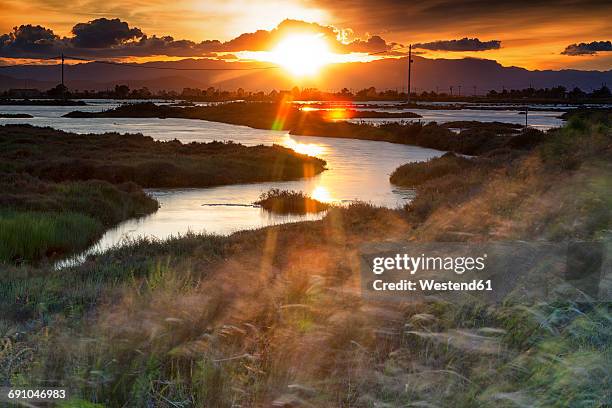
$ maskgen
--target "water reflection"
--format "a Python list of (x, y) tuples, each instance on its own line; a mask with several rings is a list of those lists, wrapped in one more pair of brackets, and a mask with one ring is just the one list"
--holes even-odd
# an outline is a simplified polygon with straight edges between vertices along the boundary
[(332, 202), (334, 201), (331, 196), (328, 190), (323, 186), (319, 185), (312, 191), (311, 196), (315, 199), (322, 202)]
[[(274, 143), (290, 147), (306, 146), (309, 152), (321, 152), (316, 155), (326, 160), (328, 170), (312, 178), (292, 181), (245, 184), (200, 189), (146, 190), (160, 202), (160, 208), (156, 213), (137, 220), (129, 220), (106, 232), (98, 244), (86, 253), (92, 253), (102, 251), (131, 239), (142, 237), (166, 238), (189, 232), (227, 234), (240, 230), (256, 228), (282, 223), (322, 219), (325, 213), (298, 215), (274, 215), (252, 205), (261, 194), (273, 188), (301, 191), (321, 201), (342, 204), (357, 200), (393, 208), (403, 205), (413, 198), (414, 190), (396, 188), (389, 183), (389, 174), (401, 164), (413, 161), (422, 161), (440, 155), (440, 151), (411, 146), (361, 140), (291, 136), (283, 132), (268, 132), (267, 144)], [(234, 141), (252, 144), (254, 138), (261, 144), (262, 133), (255, 132), (246, 138), (234, 137)], [(248, 133), (249, 128), (243, 128), (239, 134)], [(75, 262), (82, 260), (82, 256), (70, 261)]]
[(304, 154), (311, 156), (324, 156), (325, 152), (325, 147), (319, 144), (313, 143), (304, 143), (298, 142), (289, 135), (286, 135), (282, 141), (282, 145), (291, 149), (299, 153)]

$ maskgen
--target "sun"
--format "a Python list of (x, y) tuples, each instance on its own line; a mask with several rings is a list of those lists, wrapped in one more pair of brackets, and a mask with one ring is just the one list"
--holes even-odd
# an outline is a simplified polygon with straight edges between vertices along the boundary
[(301, 76), (314, 75), (325, 65), (332, 61), (332, 54), (329, 49), (328, 45), (322, 35), (293, 35), (286, 38), (279, 43), (271, 52), (270, 60), (284, 67), (294, 75)]

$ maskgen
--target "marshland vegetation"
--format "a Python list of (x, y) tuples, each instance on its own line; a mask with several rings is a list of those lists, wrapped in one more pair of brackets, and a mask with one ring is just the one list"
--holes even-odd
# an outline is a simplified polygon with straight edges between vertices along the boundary
[(221, 407), (286, 406), (352, 407), (437, 406), (473, 407), (486, 406), (607, 407), (612, 401), (609, 367), (612, 330), (609, 304), (559, 298), (521, 305), (509, 300), (493, 306), (467, 301), (460, 304), (433, 300), (416, 303), (386, 303), (367, 300), (359, 295), (359, 246), (385, 240), (533, 240), (604, 239), (612, 224), (612, 135), (608, 124), (579, 117), (559, 131), (550, 132), (539, 144), (518, 149), (507, 146), (477, 158), (446, 157), (399, 169), (394, 182), (417, 188), (417, 199), (400, 211), (359, 203), (329, 209), (323, 220), (277, 226), (223, 236), (189, 234), (166, 241), (140, 240), (64, 270), (29, 266), (0, 268), (0, 334), (4, 346), (0, 355), (0, 382), (13, 386), (63, 386), (71, 390), (71, 406), (202, 406)]
[(55, 257), (87, 247), (108, 228), (126, 219), (151, 213), (157, 210), (157, 202), (145, 194), (142, 188), (157, 187), (203, 187), (262, 181), (292, 180), (317, 174), (324, 170), (325, 161), (296, 153), (292, 150), (279, 146), (259, 146), (247, 147), (239, 144), (215, 142), (183, 144), (177, 141), (159, 142), (140, 134), (125, 134), (79, 135), (46, 128), (39, 128), (27, 125), (6, 125), (0, 127), (0, 183), (3, 193), (0, 197), (0, 221), (2, 241), (0, 252), (0, 261), (21, 262)]
[(330, 204), (317, 200), (299, 191), (292, 191), (276, 189), (272, 189), (261, 194), (258, 200), (254, 204), (258, 205), (268, 211), (278, 214), (297, 214), (316, 213), (321, 212), (329, 208)]

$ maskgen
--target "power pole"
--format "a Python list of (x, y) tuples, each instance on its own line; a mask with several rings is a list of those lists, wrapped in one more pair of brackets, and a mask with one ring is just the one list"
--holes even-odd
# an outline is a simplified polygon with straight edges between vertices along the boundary
[(62, 51), (61, 58), (61, 83), (62, 95), (62, 99), (66, 99), (65, 87), (64, 82), (64, 55)]
[(411, 98), (411, 66), (413, 62), (411, 55), (411, 43), (409, 46), (408, 66), (408, 91), (407, 100), (408, 104), (410, 104)]

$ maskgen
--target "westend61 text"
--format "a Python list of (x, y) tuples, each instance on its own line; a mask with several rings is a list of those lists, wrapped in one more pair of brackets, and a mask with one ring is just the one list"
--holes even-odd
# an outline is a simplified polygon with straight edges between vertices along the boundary
[(420, 280), (416, 281), (406, 280), (401, 280), (397, 282), (385, 282), (382, 280), (375, 280), (372, 284), (373, 289), (376, 291), (415, 291), (419, 290), (424, 291), (493, 291), (491, 280), (474, 280), (467, 282), (454, 282), (452, 281), (440, 282), (432, 280)]

